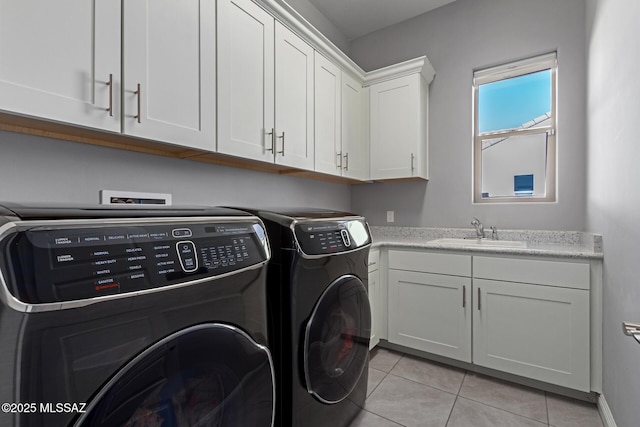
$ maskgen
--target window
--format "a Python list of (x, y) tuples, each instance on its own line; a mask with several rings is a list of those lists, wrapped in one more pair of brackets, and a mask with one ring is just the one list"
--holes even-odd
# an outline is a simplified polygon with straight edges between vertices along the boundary
[(556, 53), (545, 55), (474, 72), (474, 203), (517, 202), (548, 202), (556, 200), (556, 64)]

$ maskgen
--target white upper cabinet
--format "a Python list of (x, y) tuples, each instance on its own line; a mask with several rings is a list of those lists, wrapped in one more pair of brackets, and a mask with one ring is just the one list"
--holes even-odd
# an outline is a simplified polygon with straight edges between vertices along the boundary
[(316, 52), (315, 57), (315, 171), (335, 175), (342, 175), (341, 125), (341, 70), (335, 65), (320, 54)]
[(38, 0), (0, 0), (0, 110), (111, 131), (120, 131), (120, 123), (121, 9), (119, 0), (108, 0), (96, 2), (81, 0), (48, 1)]
[[(367, 77), (370, 85), (370, 121), (371, 165), (370, 178), (376, 180), (404, 179), (409, 178), (428, 179), (428, 125), (428, 85), (435, 73), (425, 56), (423, 57), (370, 73)], [(399, 76), (395, 77), (396, 68)]]
[(301, 39), (279, 23), (268, 13), (250, 0), (219, 0), (218, 5), (218, 127), (218, 151), (227, 154), (305, 169), (313, 169), (313, 49)]
[(342, 174), (347, 177), (361, 180), (365, 180), (369, 178), (369, 147), (365, 137), (365, 126), (366, 122), (365, 109), (366, 102), (365, 93), (361, 83), (343, 72), (342, 75), (342, 121), (341, 132), (342, 154), (343, 158), (342, 163)]
[(250, 0), (218, 0), (218, 152), (258, 160), (273, 162), (275, 141), (274, 126), (274, 18)]
[(275, 162), (279, 164), (304, 169), (312, 170), (314, 165), (314, 137), (313, 126), (314, 92), (314, 50), (309, 45), (279, 22), (275, 23), (275, 130), (276, 134), (275, 143)]
[(189, 147), (214, 150), (215, 144), (215, 0), (172, 1), (168, 0), (132, 0), (124, 2), (113, 0), (90, 2), (79, 0), (50, 1), (36, 0), (0, 0), (0, 110), (126, 134)]
[(364, 92), (361, 83), (347, 74), (323, 56), (316, 52), (315, 71), (315, 170), (323, 173), (363, 180), (368, 178), (368, 152), (364, 137)]
[[(280, 165), (277, 170), (299, 169), (359, 180), (427, 179), (427, 109), (428, 85), (435, 73), (425, 56), (366, 73), (307, 22), (299, 18), (287, 4), (274, 0), (104, 0), (0, 0), (0, 111), (106, 131), (196, 150), (182, 153), (195, 158), (208, 151), (250, 160)], [(137, 145), (133, 139), (123, 139), (123, 146), (136, 150)], [(75, 130), (62, 130), (62, 136), (77, 140)], [(172, 154), (180, 150), (164, 145)]]
[(124, 105), (123, 124), (124, 133), (135, 136), (213, 151), (215, 147), (215, 95), (215, 0), (127, 0), (124, 4), (124, 22), (123, 63), (124, 67), (123, 96)]

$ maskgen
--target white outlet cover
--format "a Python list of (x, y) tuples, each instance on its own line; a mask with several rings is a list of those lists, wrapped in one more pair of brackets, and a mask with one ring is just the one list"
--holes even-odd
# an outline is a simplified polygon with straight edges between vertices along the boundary
[(393, 223), (394, 221), (394, 211), (387, 211), (387, 222)]

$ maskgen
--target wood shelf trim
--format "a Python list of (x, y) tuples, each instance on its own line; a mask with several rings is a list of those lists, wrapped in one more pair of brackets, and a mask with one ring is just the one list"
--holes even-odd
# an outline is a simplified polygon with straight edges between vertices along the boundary
[(231, 156), (207, 151), (183, 147), (109, 132), (78, 127), (71, 125), (0, 112), (0, 131), (5, 131), (98, 146), (122, 150), (162, 156), (250, 170), (343, 184), (354, 184), (363, 182), (344, 177), (328, 175), (316, 172), (297, 169), (285, 166)]

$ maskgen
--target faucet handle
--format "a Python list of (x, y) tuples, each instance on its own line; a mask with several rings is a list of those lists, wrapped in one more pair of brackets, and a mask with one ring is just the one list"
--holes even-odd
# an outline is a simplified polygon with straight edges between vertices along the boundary
[(492, 230), (491, 239), (494, 240), (498, 240), (498, 232), (496, 227), (494, 226), (490, 226), (491, 232)]

